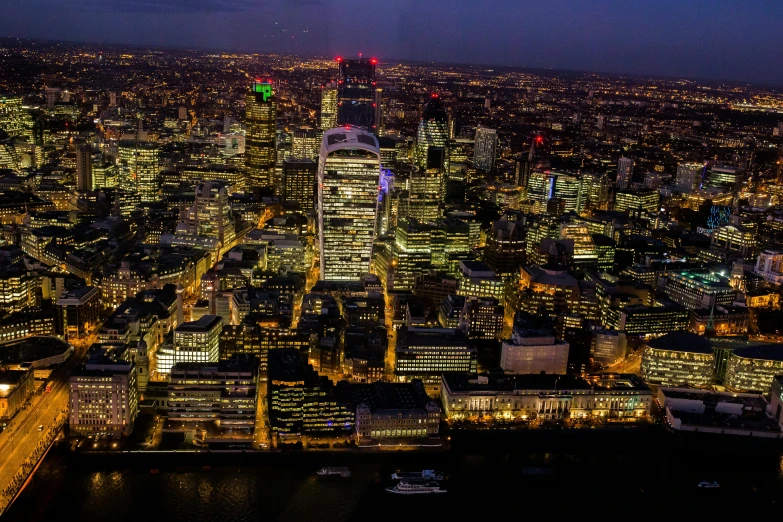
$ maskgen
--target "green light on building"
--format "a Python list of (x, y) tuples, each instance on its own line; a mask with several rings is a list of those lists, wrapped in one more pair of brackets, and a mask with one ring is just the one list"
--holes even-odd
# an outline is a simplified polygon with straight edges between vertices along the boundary
[(267, 101), (271, 98), (272, 94), (272, 87), (270, 83), (264, 82), (255, 82), (252, 88), (253, 92), (258, 93), (262, 93), (263, 101)]

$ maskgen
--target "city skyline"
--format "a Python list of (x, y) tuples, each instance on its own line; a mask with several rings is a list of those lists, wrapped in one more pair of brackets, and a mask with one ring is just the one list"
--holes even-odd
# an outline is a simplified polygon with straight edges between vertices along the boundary
[[(114, 0), (109, 2), (57, 2), (34, 0), (25, 3), (0, 6), (0, 35), (9, 37), (59, 39), (69, 41), (262, 53), (269, 52), (308, 55), (371, 53), (390, 60), (556, 69), (570, 71), (707, 79), (783, 85), (783, 58), (762, 37), (780, 32), (783, 6), (773, 2), (756, 1), (737, 5), (664, 1), (653, 4), (634, 2), (619, 5), (605, 0), (585, 4), (499, 1), (489, 10), (470, 2), (453, 5), (439, 0), (422, 7), (405, 0), (394, 0), (380, 4), (347, 1), (327, 2), (312, 0), (290, 2), (238, 0), (203, 2)], [(442, 23), (427, 24), (431, 18)]]

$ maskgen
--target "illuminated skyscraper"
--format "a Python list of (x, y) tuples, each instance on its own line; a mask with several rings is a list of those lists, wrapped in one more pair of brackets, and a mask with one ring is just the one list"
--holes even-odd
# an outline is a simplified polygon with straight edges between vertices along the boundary
[(297, 159), (291, 158), (283, 161), (282, 176), (282, 196), (284, 201), (294, 201), (298, 202), (303, 210), (310, 210), (314, 208), (314, 203), (316, 172), (316, 163), (309, 159)]
[(678, 164), (676, 177), (675, 188), (679, 191), (685, 193), (689, 193), (700, 188), (705, 168), (703, 164), (697, 163), (683, 163)]
[(534, 212), (541, 213), (546, 212), (547, 202), (551, 199), (562, 200), (565, 213), (571, 211), (578, 213), (583, 211), (588, 200), (593, 179), (591, 176), (574, 175), (562, 173), (535, 171), (529, 175), (527, 186), (527, 198), (534, 202)]
[(298, 159), (308, 159), (316, 161), (318, 157), (320, 145), (320, 141), (317, 136), (315, 130), (311, 129), (298, 129), (293, 131), (292, 143), (290, 157)]
[[(438, 94), (432, 94), (431, 97), (424, 110), (418, 128), (416, 140), (415, 159), (416, 163), (420, 168), (424, 169), (428, 168), (428, 149), (433, 146), (441, 148), (445, 150), (448, 146), (448, 115), (442, 104)], [(444, 155), (444, 164), (449, 155)]]
[(624, 189), (628, 187), (632, 180), (633, 173), (634, 159), (622, 157), (618, 160), (617, 169), (617, 189)]
[(373, 133), (377, 132), (376, 114), (377, 110), (377, 99), (376, 59), (367, 59), (345, 60), (338, 57), (339, 69), (339, 74), (337, 92), (337, 125), (350, 125), (366, 129)]
[(476, 128), (474, 156), (474, 167), (478, 170), (485, 172), (489, 172), (494, 169), (497, 150), (498, 138), (496, 130), (491, 128), (481, 127)]
[(92, 149), (89, 143), (85, 143), (78, 146), (76, 150), (76, 167), (77, 189), (81, 191), (88, 191), (93, 189), (92, 168)]
[(325, 132), (321, 147), (318, 174), (318, 229), (321, 258), (321, 270), (320, 275), (322, 280), (358, 280), (369, 271), (375, 229), (380, 179), (380, 153), (377, 138), (368, 132), (352, 127), (348, 128), (336, 128)]
[(257, 81), (251, 87), (246, 96), (246, 141), (245, 145), (246, 163), (248, 170), (248, 183), (250, 187), (273, 187), (276, 161), (276, 99), (273, 94), (271, 83)]
[(157, 144), (135, 140), (122, 140), (119, 144), (118, 154), (120, 171), (118, 185), (124, 189), (138, 194), (141, 202), (154, 202), (159, 201), (160, 173), (159, 157), (160, 151)]
[(328, 130), (337, 126), (337, 89), (334, 82), (330, 82), (321, 89), (321, 109), (319, 126), (322, 131)]
[(9, 136), (13, 137), (25, 134), (24, 124), (25, 118), (25, 111), (22, 105), (22, 96), (18, 95), (0, 94), (0, 129), (5, 131)]
[(411, 173), (409, 180), (409, 192), (408, 217), (424, 221), (435, 221), (443, 217), (443, 206), (445, 186), (444, 179), (445, 150), (441, 147), (429, 146), (427, 150), (427, 156), (424, 166), (416, 169)]
[(225, 185), (219, 181), (208, 181), (197, 185), (195, 192), (195, 205), (188, 210), (188, 220), (187, 225), (189, 233), (200, 236), (216, 238), (223, 248), (236, 238), (235, 226), (228, 199), (228, 195)]

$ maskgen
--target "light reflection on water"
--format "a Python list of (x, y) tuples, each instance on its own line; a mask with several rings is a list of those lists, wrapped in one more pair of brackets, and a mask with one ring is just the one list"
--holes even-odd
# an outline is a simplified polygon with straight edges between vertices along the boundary
[[(83, 522), (153, 521), (262, 522), (400, 520), (403, 513), (438, 514), (439, 518), (459, 520), (485, 512), (486, 504), (494, 499), (502, 505), (546, 505), (554, 507), (589, 504), (612, 490), (612, 498), (627, 504), (615, 507), (635, 509), (664, 498), (703, 510), (722, 505), (714, 501), (728, 495), (759, 507), (774, 507), (771, 503), (783, 493), (783, 458), (779, 454), (747, 455), (740, 452), (705, 451), (697, 456), (669, 451), (652, 452), (648, 446), (630, 444), (595, 452), (570, 444), (561, 451), (535, 451), (535, 447), (526, 447), (517, 454), (499, 444), (495, 452), (454, 455), (409, 457), (406, 461), (401, 454), (384, 457), (359, 456), (351, 464), (353, 476), (349, 479), (323, 480), (314, 475), (319, 466), (312, 462), (299, 460), (274, 466), (170, 469), (152, 475), (147, 468), (97, 471), (72, 464), (65, 454), (52, 453), (41, 467), (30, 487), (5, 518), (10, 521), (60, 521), (64, 513)], [(422, 468), (444, 469), (451, 477), (446, 495), (435, 497), (397, 497), (383, 492), (390, 470)], [(555, 482), (523, 482), (523, 466), (552, 467), (557, 475)], [(722, 487), (717, 493), (700, 491), (696, 486), (701, 480), (718, 480)]]

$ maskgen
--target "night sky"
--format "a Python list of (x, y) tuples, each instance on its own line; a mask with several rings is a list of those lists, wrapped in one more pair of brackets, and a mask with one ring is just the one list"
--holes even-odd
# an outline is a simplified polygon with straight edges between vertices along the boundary
[(357, 52), (389, 59), (508, 65), (607, 72), (721, 79), (783, 85), (783, 2), (756, 0), (568, 0), (239, 0), (1, 0), (0, 5), (0, 36), (227, 50), (351, 56)]

